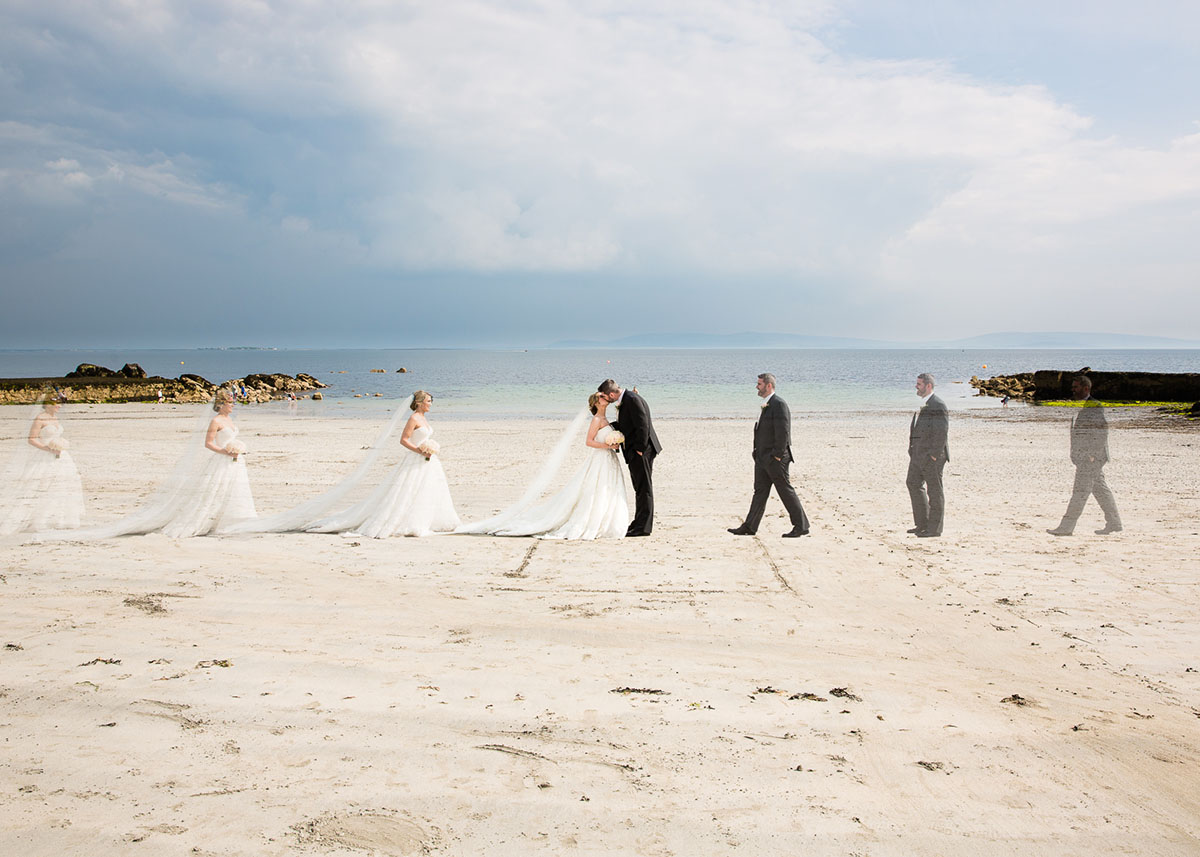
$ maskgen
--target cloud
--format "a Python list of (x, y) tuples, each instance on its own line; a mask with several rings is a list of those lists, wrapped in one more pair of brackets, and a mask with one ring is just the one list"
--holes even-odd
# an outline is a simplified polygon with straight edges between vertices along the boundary
[[(1135, 143), (1095, 132), (1097, 121), (1044, 84), (972, 76), (952, 55), (874, 56), (842, 49), (847, 23), (863, 6), (848, 2), (546, 0), (512, 4), (466, 1), (346, 4), (235, 2), (193, 5), (147, 0), (17, 2), (0, 14), (0, 90), (16, 118), (0, 124), (0, 187), (16, 205), (75, 210), (77, 219), (43, 219), (68, 244), (71, 230), (103, 214), (119, 235), (139, 233), (141, 216), (213, 219), (213, 235), (254, 234), (265, 247), (302, 246), (367, 289), (380, 276), (611, 276), (669, 292), (690, 281), (756, 282), (800, 311), (824, 306), (848, 324), (869, 323), (844, 308), (877, 306), (878, 324), (894, 323), (909, 294), (946, 307), (942, 321), (963, 324), (973, 318), (961, 284), (1012, 285), (1043, 297), (1057, 289), (1069, 306), (1075, 279), (1152, 279), (1170, 300), (1198, 262), (1192, 241), (1176, 223), (1191, 224), (1200, 175), (1196, 136)], [(196, 253), (203, 240), (165, 234), (179, 254)], [(1141, 21), (1138, 38), (1177, 42)], [(1119, 40), (1120, 27), (1104, 27), (1089, 38)], [(712, 311), (708, 327), (729, 323), (729, 313)], [(1070, 29), (1058, 14), (1047, 27)]]

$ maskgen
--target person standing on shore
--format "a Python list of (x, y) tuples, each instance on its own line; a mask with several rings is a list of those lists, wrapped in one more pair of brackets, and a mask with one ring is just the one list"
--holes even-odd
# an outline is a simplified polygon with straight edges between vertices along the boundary
[(1107, 422), (1102, 404), (1091, 398), (1091, 379), (1085, 375), (1079, 375), (1072, 380), (1072, 392), (1074, 399), (1083, 402), (1079, 412), (1072, 422), (1070, 434), (1070, 457), (1076, 468), (1072, 496), (1060, 524), (1046, 532), (1058, 536), (1068, 536), (1072, 534), (1089, 496), (1094, 495), (1105, 516), (1105, 527), (1094, 532), (1100, 536), (1122, 531), (1123, 527), (1113, 494), (1107, 485), (1103, 469), (1109, 458)]
[(596, 390), (611, 404), (615, 403), (618, 416), (612, 423), (613, 429), (625, 436), (620, 448), (628, 468), (635, 495), (635, 513), (626, 533), (626, 537), (648, 536), (652, 533), (654, 508), (652, 479), (653, 461), (662, 448), (654, 430), (649, 409), (644, 399), (634, 390), (623, 389), (612, 379), (605, 379)]
[(756, 384), (758, 394), (763, 400), (758, 421), (755, 425), (752, 452), (754, 463), (754, 489), (749, 510), (743, 523), (739, 527), (728, 529), (733, 535), (754, 535), (760, 525), (771, 489), (774, 487), (789, 516), (793, 528), (782, 537), (791, 538), (809, 535), (810, 524), (789, 477), (789, 466), (793, 459), (790, 443), (791, 427), (790, 409), (783, 399), (775, 395), (776, 379), (772, 373), (761, 373)]
[(942, 536), (944, 517), (943, 469), (949, 460), (948, 439), (948, 410), (943, 400), (934, 393), (935, 379), (930, 373), (921, 373), (916, 380), (916, 391), (923, 401), (922, 408), (912, 417), (908, 450), (910, 459), (906, 481), (912, 505), (914, 525), (908, 532), (922, 538)]

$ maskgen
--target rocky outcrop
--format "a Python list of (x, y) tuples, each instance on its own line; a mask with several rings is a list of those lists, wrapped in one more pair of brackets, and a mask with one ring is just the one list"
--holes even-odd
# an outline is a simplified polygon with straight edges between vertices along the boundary
[(978, 396), (991, 396), (1001, 398), (1006, 396), (1013, 399), (1032, 400), (1034, 396), (1034, 372), (1003, 376), (997, 376), (987, 379), (980, 379), (976, 376), (971, 377), (969, 384), (979, 390)]
[(311, 375), (299, 372), (295, 377), (277, 373), (267, 374), (254, 374), (216, 384), (198, 375), (187, 373), (173, 379), (147, 375), (138, 364), (127, 364), (118, 372), (91, 364), (82, 364), (65, 377), (0, 379), (0, 404), (32, 404), (48, 391), (60, 391), (69, 402), (90, 403), (157, 402), (161, 390), (164, 402), (209, 402), (218, 389), (231, 390), (240, 401), (262, 402), (285, 397), (290, 393), (301, 393), (327, 386)]
[(1072, 399), (1071, 385), (1073, 377), (1086, 374), (1092, 382), (1092, 396), (1100, 400), (1114, 402), (1193, 402), (1200, 398), (1200, 373), (1114, 372), (1096, 372), (1086, 367), (1079, 370), (1040, 370), (1030, 373), (994, 377), (984, 380), (972, 378), (970, 384), (980, 390), (979, 395), (999, 397), (1005, 395), (1034, 402)]

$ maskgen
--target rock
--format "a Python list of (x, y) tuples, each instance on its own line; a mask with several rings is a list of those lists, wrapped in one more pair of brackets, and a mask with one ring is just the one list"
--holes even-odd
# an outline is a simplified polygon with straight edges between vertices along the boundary
[[(198, 375), (186, 373), (174, 379), (146, 375), (138, 364), (128, 364), (118, 373), (90, 364), (82, 364), (75, 372), (61, 378), (28, 378), (0, 379), (0, 404), (28, 404), (36, 402), (48, 386), (58, 388), (74, 403), (135, 402), (157, 402), (160, 389), (165, 400), (183, 403), (210, 403), (219, 386)], [(243, 401), (262, 402), (284, 397), (288, 394), (325, 386), (310, 375), (301, 375), (294, 379), (286, 375), (252, 375), (244, 379), (235, 379), (221, 383), (220, 388), (236, 392)], [(240, 397), (243, 383), (246, 387), (246, 396)]]
[(387, 371), (383, 369), (371, 369), (370, 372), (373, 373), (384, 373)]
[(407, 373), (408, 371), (405, 367), (401, 367), (396, 370), (397, 373)]
[(314, 392), (311, 397), (314, 400), (322, 400), (324, 395), (320, 392)]
[(72, 372), (68, 373), (65, 377), (69, 378), (92, 377), (108, 377), (118, 374), (107, 368), (93, 364), (82, 363), (78, 365), (76, 369)]
[(1073, 378), (1085, 373), (1092, 380), (1092, 396), (1098, 400), (1118, 402), (1193, 402), (1200, 398), (1200, 373), (1114, 372), (1091, 372), (1086, 368), (1078, 371), (1040, 370), (1034, 373), (1035, 400), (1064, 400), (1072, 398), (1071, 385)]
[(1022, 373), (1017, 375), (1005, 376), (995, 376), (983, 381), (974, 375), (969, 382), (971, 386), (977, 388), (980, 396), (1002, 397), (1007, 396), (1014, 399), (1032, 400), (1034, 396), (1034, 373)]
[(1092, 395), (1099, 400), (1115, 402), (1181, 402), (1196, 401), (1200, 396), (1200, 373), (1116, 372), (1093, 372), (1087, 367), (1077, 371), (1045, 370), (1006, 376), (997, 376), (984, 380), (974, 377), (970, 381), (971, 386), (977, 388), (981, 396), (1008, 397), (1030, 401), (1048, 401), (1067, 400), (1072, 398), (1071, 384), (1074, 377), (1085, 374), (1092, 380)]

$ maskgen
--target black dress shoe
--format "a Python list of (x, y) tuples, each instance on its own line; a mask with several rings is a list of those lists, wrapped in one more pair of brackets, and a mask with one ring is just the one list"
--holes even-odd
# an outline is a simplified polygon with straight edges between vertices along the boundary
[(809, 535), (810, 530), (802, 530), (798, 528), (793, 528), (792, 530), (782, 535), (783, 538), (794, 538)]
[(921, 532), (921, 528), (917, 527), (913, 527), (906, 530), (907, 534), (917, 534)]
[(738, 527), (736, 528), (729, 528), (728, 532), (734, 535), (740, 536), (755, 535), (755, 531), (748, 530), (744, 527)]
[(627, 538), (638, 537), (646, 537), (651, 534), (647, 532), (631, 532), (633, 531), (625, 533)]
[(1106, 535), (1123, 531), (1123, 526), (1114, 526), (1106, 524), (1104, 528), (1093, 531), (1098, 535)]
[(915, 534), (919, 538), (936, 538), (941, 536), (941, 533), (937, 533), (926, 531), (921, 531)]
[(1072, 530), (1068, 530), (1060, 528), (1048, 529), (1045, 531), (1049, 534), (1056, 536), (1070, 536), (1074, 533)]

